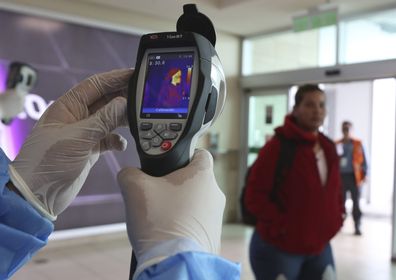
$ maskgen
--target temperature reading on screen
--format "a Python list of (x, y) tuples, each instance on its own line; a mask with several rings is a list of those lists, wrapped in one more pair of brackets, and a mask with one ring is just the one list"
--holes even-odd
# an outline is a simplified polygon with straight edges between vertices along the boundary
[(184, 52), (182, 53), (165, 53), (148, 55), (147, 64), (145, 85), (144, 86), (143, 100), (141, 113), (141, 117), (146, 118), (186, 118), (188, 113), (191, 87), (191, 83), (194, 61), (194, 52)]

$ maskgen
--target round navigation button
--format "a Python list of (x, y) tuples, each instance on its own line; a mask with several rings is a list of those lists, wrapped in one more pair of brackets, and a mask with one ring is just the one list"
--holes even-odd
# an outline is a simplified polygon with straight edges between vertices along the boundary
[(164, 141), (161, 145), (161, 149), (165, 151), (167, 151), (172, 147), (172, 143), (169, 141)]
[(151, 141), (151, 143), (153, 147), (157, 147), (161, 146), (162, 140), (159, 136), (154, 137)]

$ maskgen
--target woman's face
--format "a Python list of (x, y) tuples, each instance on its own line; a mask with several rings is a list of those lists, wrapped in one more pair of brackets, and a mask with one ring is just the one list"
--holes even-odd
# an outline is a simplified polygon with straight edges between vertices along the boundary
[(316, 132), (323, 123), (324, 119), (326, 115), (325, 100), (325, 94), (320, 91), (314, 91), (310, 92), (306, 92), (303, 96), (302, 100), (298, 105), (293, 108), (293, 113), (292, 113), (296, 120), (299, 127), (306, 131)]

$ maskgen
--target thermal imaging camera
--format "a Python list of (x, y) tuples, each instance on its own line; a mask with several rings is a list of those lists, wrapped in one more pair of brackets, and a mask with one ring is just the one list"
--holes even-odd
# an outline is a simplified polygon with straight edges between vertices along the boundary
[[(136, 62), (135, 71), (129, 83), (128, 92), (128, 117), (131, 132), (135, 140), (143, 171), (152, 176), (163, 176), (188, 164), (193, 155), (198, 138), (210, 127), (220, 114), (224, 106), (226, 95), (225, 75), (219, 58), (214, 47), (215, 41), (215, 34), (213, 26), (207, 17), (198, 12), (195, 4), (184, 5), (184, 13), (179, 19), (176, 32), (168, 32), (147, 34), (141, 37)], [(207, 28), (203, 28), (202, 22), (208, 24)]]
[[(37, 71), (31, 66), (25, 63), (19, 62), (12, 62), (9, 66), (8, 75), (6, 81), (6, 90), (5, 94), (12, 94), (16, 96), (12, 99), (15, 99), (15, 104), (10, 104), (9, 108), (10, 112), (3, 112), (8, 115), (14, 115), (14, 114), (23, 111), (23, 105), (24, 97), (32, 90), (36, 83), (37, 79)], [(9, 125), (12, 122), (12, 118), (5, 118), (1, 120), (3, 124)], [(14, 111), (19, 111), (17, 112), (11, 112), (11, 110)]]

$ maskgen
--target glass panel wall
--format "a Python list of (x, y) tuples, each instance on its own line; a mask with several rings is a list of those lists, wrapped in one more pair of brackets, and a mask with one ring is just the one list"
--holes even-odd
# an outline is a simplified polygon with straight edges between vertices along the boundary
[(344, 19), (340, 20), (338, 27), (332, 26), (300, 32), (295, 32), (291, 30), (246, 38), (243, 42), (242, 71), (242, 76), (247, 76), (257, 74), (262, 74), (301, 69), (331, 66), (339, 64), (349, 64), (394, 59), (396, 58), (396, 9), (392, 9), (369, 14), (362, 15), (351, 19)]
[(340, 64), (346, 64), (391, 59), (396, 58), (396, 9), (392, 10), (379, 12), (369, 16), (365, 16), (358, 19), (349, 20), (340, 22)]
[(290, 31), (246, 39), (243, 43), (243, 64), (242, 75), (248, 75), (275, 72), (305, 68), (320, 67), (334, 65), (336, 61), (336, 30), (335, 26), (331, 26), (318, 29), (310, 30), (302, 32), (296, 32)]
[(275, 128), (283, 123), (284, 118), (287, 113), (288, 90), (286, 89), (262, 92), (261, 92), (259, 96), (251, 96), (249, 99), (249, 109), (248, 132), (248, 145), (249, 149), (247, 163), (249, 167), (255, 160), (259, 151), (266, 142), (273, 136)]

